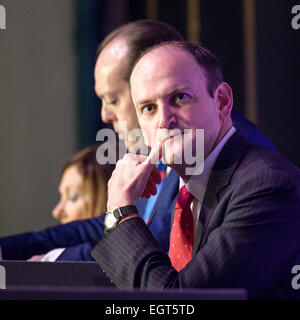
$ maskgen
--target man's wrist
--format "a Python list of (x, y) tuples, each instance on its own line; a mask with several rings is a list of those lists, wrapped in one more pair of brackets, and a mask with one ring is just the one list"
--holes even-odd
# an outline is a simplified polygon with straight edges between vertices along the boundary
[(138, 217), (141, 217), (137, 214), (133, 214), (129, 216), (127, 216), (122, 218), (118, 221), (117, 226), (123, 222), (130, 219)]
[(127, 200), (121, 200), (119, 201), (108, 202), (107, 205), (107, 211), (112, 211), (118, 208), (120, 208), (130, 206), (135, 206), (135, 201)]
[(107, 211), (105, 216), (104, 223), (105, 228), (104, 230), (106, 234), (115, 228), (119, 223), (123, 222), (129, 218), (134, 217), (138, 217), (138, 211), (135, 205), (126, 205), (128, 206), (124, 206), (116, 208), (110, 211)]

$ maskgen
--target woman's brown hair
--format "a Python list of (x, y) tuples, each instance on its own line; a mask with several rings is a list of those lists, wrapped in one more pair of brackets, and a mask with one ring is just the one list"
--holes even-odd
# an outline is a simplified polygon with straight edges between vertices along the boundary
[(107, 184), (116, 165), (107, 163), (105, 164), (99, 164), (96, 157), (97, 150), (101, 144), (96, 144), (82, 150), (78, 152), (69, 159), (64, 165), (62, 171), (62, 175), (70, 166), (75, 165), (82, 176), (84, 181), (91, 183), (92, 188), (93, 192), (92, 196), (93, 202), (93, 213), (95, 217), (102, 214), (106, 211), (107, 197)]

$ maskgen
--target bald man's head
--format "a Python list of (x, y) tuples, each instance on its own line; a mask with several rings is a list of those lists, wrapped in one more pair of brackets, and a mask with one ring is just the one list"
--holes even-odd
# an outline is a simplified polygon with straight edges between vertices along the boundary
[(131, 140), (124, 131), (124, 127), (121, 123), (127, 123), (127, 131), (129, 132), (140, 127), (138, 121), (135, 109), (131, 99), (129, 85), (129, 80), (132, 68), (135, 62), (143, 51), (159, 43), (170, 40), (182, 40), (180, 33), (173, 27), (163, 22), (148, 20), (139, 20), (119, 27), (108, 35), (99, 46), (97, 52), (97, 60), (94, 73), (95, 81), (95, 90), (102, 103), (101, 115), (103, 122), (112, 124), (114, 129), (119, 136), (119, 138), (124, 140), (128, 148), (136, 142)]
[[(125, 40), (119, 36), (111, 42), (103, 49), (99, 55), (96, 63), (94, 75), (95, 77), (95, 90), (102, 103), (101, 115), (103, 122), (110, 123), (112, 124), (115, 131), (119, 136), (120, 139), (124, 140), (128, 148), (137, 141), (130, 141), (127, 133), (135, 129), (139, 129), (139, 125), (134, 107), (131, 99), (128, 81), (124, 80), (124, 62), (128, 53), (128, 47)], [(126, 127), (125, 129), (124, 123), (126, 123)]]

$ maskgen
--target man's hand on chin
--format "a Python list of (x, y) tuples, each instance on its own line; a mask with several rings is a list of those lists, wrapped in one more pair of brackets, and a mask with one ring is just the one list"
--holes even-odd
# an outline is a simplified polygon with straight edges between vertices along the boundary
[(129, 154), (131, 153), (126, 154), (122, 159), (118, 161), (116, 167), (108, 184), (108, 201), (107, 206), (108, 212), (122, 206), (135, 205), (136, 200), (140, 197), (144, 197), (148, 198), (152, 195), (155, 195), (157, 191), (156, 185), (160, 183), (161, 181), (160, 173), (155, 164), (159, 159), (159, 149), (155, 150), (152, 150), (148, 157), (143, 155)]

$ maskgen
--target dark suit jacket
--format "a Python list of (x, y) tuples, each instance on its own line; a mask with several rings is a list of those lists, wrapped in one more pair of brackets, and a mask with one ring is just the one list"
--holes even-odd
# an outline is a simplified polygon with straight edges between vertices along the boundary
[(231, 115), (234, 127), (243, 133), (248, 139), (250, 141), (254, 144), (256, 144), (267, 148), (275, 152), (277, 152), (277, 151), (275, 147), (271, 142), (259, 129), (259, 128), (239, 113), (234, 110), (232, 110)]
[[(53, 249), (66, 246), (66, 250), (58, 257), (57, 261), (95, 261), (91, 255), (92, 248), (100, 241), (104, 234), (104, 228), (103, 224), (104, 218), (104, 214), (102, 216), (90, 219), (77, 221), (49, 228), (39, 232), (32, 232), (0, 238), (0, 245), (2, 249), (2, 258), (6, 260), (25, 260), (34, 255), (44, 254)], [(175, 171), (171, 171), (169, 175), (165, 178), (166, 180), (157, 199), (148, 222), (148, 226), (155, 238), (157, 242), (161, 244), (161, 249), (168, 253), (169, 241), (170, 223), (171, 209), (175, 202), (178, 191), (178, 176)], [(137, 206), (140, 213), (142, 216), (147, 199), (138, 199)], [(168, 211), (168, 204), (171, 204)]]
[(92, 254), (100, 266), (117, 286), (121, 288), (143, 287), (147, 288), (244, 288), (248, 290), (249, 298), (293, 298), (299, 295), (299, 291), (292, 289), (291, 284), (292, 276), (291, 271), (293, 266), (300, 263), (300, 174), (298, 169), (276, 154), (264, 148), (251, 144), (238, 130), (225, 145), (216, 161), (208, 183), (200, 214), (200, 222), (203, 227), (198, 229), (193, 258), (180, 273), (173, 269), (167, 255), (161, 250), (141, 218), (129, 219), (113, 230), (98, 243)]
[[(153, 208), (147, 225), (152, 234), (162, 250), (167, 253), (169, 248), (170, 221), (173, 208), (175, 204), (179, 187), (179, 182), (177, 174), (173, 169), (165, 179), (164, 183)], [(101, 222), (101, 228), (98, 232), (99, 237), (97, 241), (92, 241), (84, 243), (79, 243), (78, 245), (67, 248), (59, 257), (56, 261), (94, 261), (94, 259), (91, 255), (92, 249), (103, 236), (103, 226)], [(141, 216), (143, 215), (147, 199), (138, 199), (137, 203), (137, 207)], [(81, 228), (83, 225), (81, 221)], [(103, 217), (101, 219), (103, 222)]]
[[(5, 260), (27, 260), (32, 256), (46, 253), (51, 250), (56, 248), (76, 246), (77, 251), (74, 261), (80, 260), (82, 256), (85, 257), (89, 260), (94, 260), (90, 255), (90, 251), (83, 254), (82, 250), (86, 250), (87, 248), (91, 247), (101, 239), (104, 234), (104, 230), (103, 226), (104, 216), (99, 217), (86, 220), (76, 221), (66, 224), (48, 228), (38, 232), (31, 232), (10, 236), (0, 238), (0, 244), (2, 251), (2, 258)], [(77, 246), (81, 244), (85, 246), (82, 249)], [(70, 258), (74, 253), (74, 248), (69, 256)]]
[[(104, 216), (81, 221), (82, 220), (46, 229), (39, 232), (30, 232), (18, 235), (0, 238), (0, 245), (2, 248), (3, 259), (12, 260), (25, 260), (34, 255), (43, 254), (53, 249), (65, 246), (66, 250), (59, 256), (58, 261), (87, 261), (94, 260), (91, 254), (91, 249), (104, 236), (103, 227)], [(172, 170), (168, 178), (168, 183), (164, 183), (163, 189), (157, 199), (149, 220), (148, 227), (163, 250), (167, 253), (169, 245), (170, 217), (173, 204), (178, 192), (178, 175)], [(235, 127), (243, 132), (252, 142), (266, 147), (274, 151), (276, 150), (272, 144), (262, 133), (257, 127), (237, 112), (232, 111), (232, 119)], [(137, 206), (141, 215), (143, 214), (147, 199), (138, 199)]]

